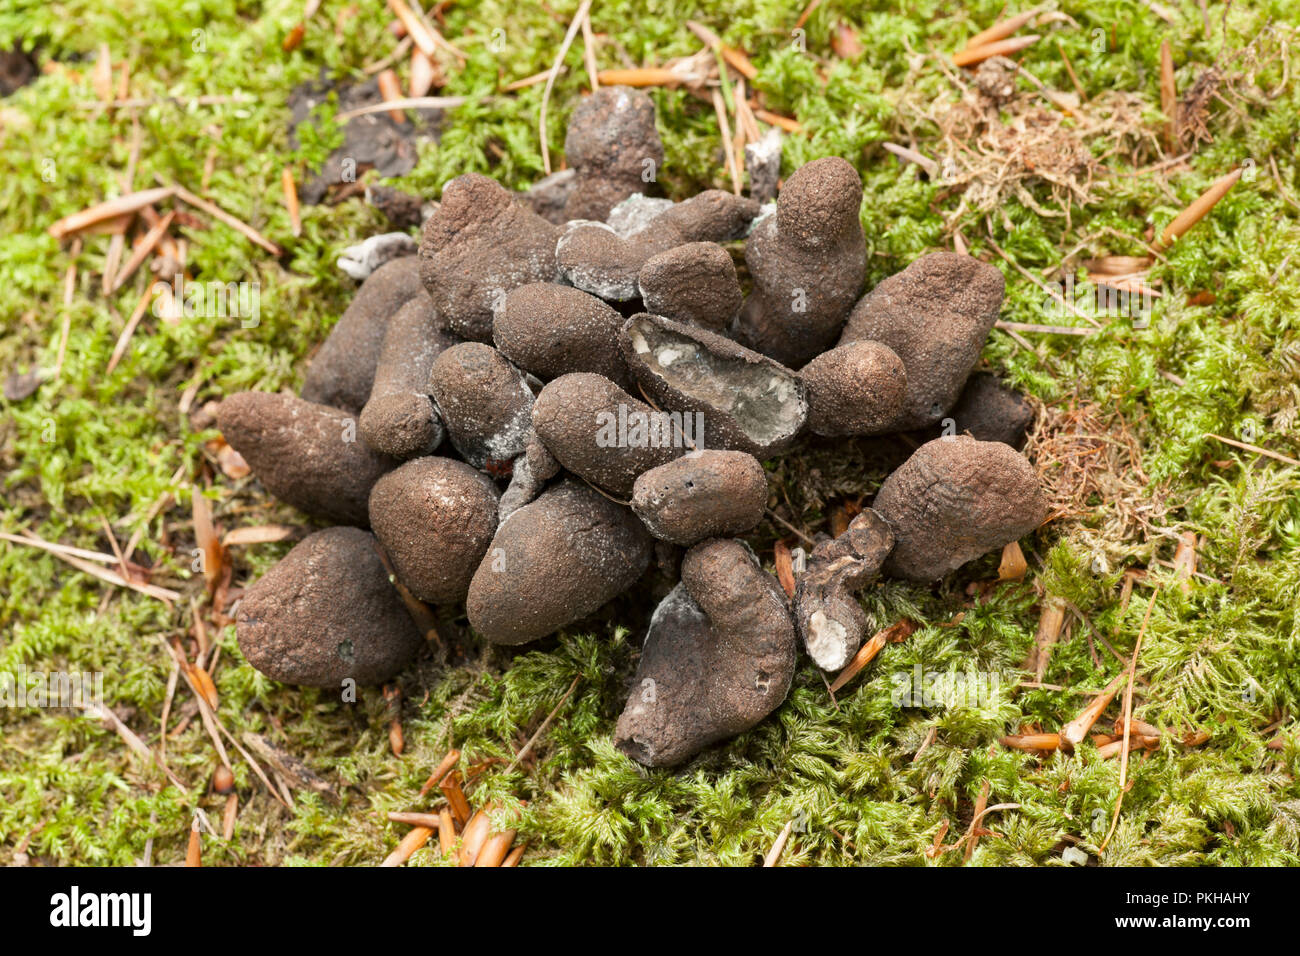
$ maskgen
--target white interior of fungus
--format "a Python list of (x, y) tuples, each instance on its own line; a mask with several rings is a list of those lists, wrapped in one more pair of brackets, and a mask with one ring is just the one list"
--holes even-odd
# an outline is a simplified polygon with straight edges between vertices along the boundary
[(810, 616), (807, 627), (806, 641), (808, 653), (822, 669), (836, 669), (845, 663), (847, 630), (844, 625), (828, 616), (823, 610), (819, 609)]
[(726, 358), (713, 354), (693, 340), (643, 320), (633, 324), (630, 331), (633, 346), (654, 373), (682, 394), (729, 415), (755, 444), (766, 445), (790, 436), (800, 428), (806, 416), (806, 405), (800, 395), (797, 381), (792, 375), (765, 363), (751, 363), (738, 358)]

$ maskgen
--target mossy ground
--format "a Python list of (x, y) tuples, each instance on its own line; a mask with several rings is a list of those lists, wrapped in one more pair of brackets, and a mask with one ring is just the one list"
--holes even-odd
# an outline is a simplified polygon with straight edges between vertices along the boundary
[[(1141, 479), (1119, 474), (1024, 544), (1031, 572), (973, 602), (965, 584), (995, 576), (995, 555), (931, 589), (887, 582), (863, 598), (878, 627), (908, 615), (924, 626), (880, 655), (834, 702), (817, 670), (804, 665), (783, 708), (757, 728), (673, 773), (644, 771), (614, 750), (610, 735), (635, 661), (637, 614), (617, 608), (598, 626), (515, 652), (457, 641), (447, 669), (430, 659), (401, 678), (405, 754), (389, 752), (389, 705), (372, 689), (355, 705), (267, 681), (242, 662), (231, 626), (218, 633), (220, 717), (229, 729), (262, 732), (338, 786), (340, 807), (299, 792), (294, 813), (280, 808), (236, 757), (240, 815), (232, 840), (204, 837), (205, 864), (375, 864), (404, 833), (384, 812), (428, 808), (417, 790), (451, 745), (477, 774), (471, 801), (528, 802), (519, 825), (529, 863), (755, 863), (793, 819), (785, 863), (961, 864), (963, 852), (925, 853), (965, 833), (984, 783), (990, 804), (1016, 804), (991, 815), (971, 864), (1056, 864), (1071, 843), (1096, 856), (1118, 793), (1120, 767), (1087, 744), (1075, 755), (1030, 756), (998, 745), (999, 736), (1030, 725), (1054, 731), (1123, 668), (1154, 594), (1140, 656), (1135, 713), (1149, 723), (1212, 734), (1202, 747), (1165, 746), (1132, 759), (1120, 823), (1103, 864), (1294, 864), (1300, 861), (1300, 796), (1294, 726), (1300, 695), (1300, 471), (1203, 436), (1217, 432), (1296, 457), (1300, 364), (1300, 187), (1296, 39), (1252, 79), (1276, 97), (1211, 102), (1210, 133), (1185, 165), (1159, 171), (1159, 44), (1169, 39), (1183, 92), (1204, 68), (1247, 46), (1270, 19), (1280, 26), (1300, 20), (1296, 1), (1237, 3), (1206, 27), (1196, 2), (1172, 3), (1173, 25), (1136, 0), (1069, 1), (1021, 63), (1052, 89), (1070, 91), (1061, 45), (1090, 100), (1116, 90), (1141, 96), (1146, 141), (1101, 159), (1109, 170), (1068, 218), (1040, 215), (1053, 193), (1032, 177), (993, 214), (962, 220), (964, 240), (1008, 275), (1007, 321), (1042, 322), (1042, 291), (994, 253), (985, 236), (1037, 276), (1082, 243), (1088, 254), (1140, 254), (1145, 229), (1161, 227), (1217, 177), (1248, 158), (1256, 169), (1151, 271), (1164, 295), (1148, 330), (1121, 318), (1089, 338), (1032, 335), (1033, 352), (995, 331), (984, 360), (1043, 405), (1049, 428), (1075, 406), (1138, 441)], [(353, 286), (332, 263), (341, 247), (388, 227), (360, 200), (303, 209), (303, 237), (292, 238), (279, 187), (282, 167), (301, 172), (328, 152), (328, 137), (290, 149), (287, 93), (323, 68), (346, 78), (393, 47), (384, 3), (365, 0), (337, 32), (342, 3), (326, 2), (294, 53), (280, 49), (301, 2), (2, 0), (0, 47), (17, 40), (83, 74), (50, 73), (1, 103), (1, 369), (53, 366), (63, 316), (72, 328), (63, 374), (25, 401), (4, 403), (0, 431), (4, 502), (0, 530), (106, 551), (105, 518), (122, 541), (138, 529), (157, 582), (199, 597), (188, 489), (171, 487), (173, 473), (199, 474), (206, 439), (177, 408), (183, 390), (198, 383), (196, 405), (240, 389), (296, 388), (304, 359), (345, 306)], [(683, 22), (698, 18), (752, 54), (769, 107), (798, 116), (807, 133), (787, 139), (785, 173), (819, 155), (844, 155), (864, 172), (870, 284), (933, 248), (952, 248), (944, 224), (961, 197), (903, 167), (878, 144), (891, 139), (943, 156), (940, 130), (900, 104), (929, 103), (943, 114), (958, 92), (935, 58), (1002, 15), (1000, 3), (822, 3), (806, 22), (806, 50), (791, 35), (803, 2), (597, 2), (602, 66), (652, 63), (699, 49)], [(219, 822), (223, 800), (206, 792), (215, 752), (198, 719), (167, 743), (167, 762), (190, 789), (181, 793), (100, 725), (67, 710), (0, 709), (0, 861), (25, 842), (29, 856), (49, 863), (124, 864), (182, 860), (194, 806)], [(196, 190), (210, 146), (218, 150), (209, 195), (289, 249), (279, 263), (222, 224), (186, 229), (193, 275), (261, 284), (261, 324), (250, 330), (226, 319), (163, 324), (147, 315), (119, 368), (105, 375), (109, 355), (142, 285), (105, 298), (98, 289), (107, 236), (86, 237), (69, 306), (62, 301), (71, 248), (46, 234), (53, 220), (118, 193), (132, 133), (127, 111), (82, 110), (97, 44), (130, 63), (132, 97), (249, 94), (247, 103), (140, 109), (143, 140), (135, 188), (178, 180)], [(154, 747), (171, 664), (162, 639), (189, 631), (189, 610), (109, 587), (32, 548), (0, 545), (0, 669), (104, 671), (107, 702)], [(449, 177), (477, 169), (519, 188), (541, 175), (538, 86), (459, 110), (404, 185), (434, 196)], [(548, 67), (575, 7), (488, 1), (447, 6), (447, 35), (470, 53), (443, 93), (479, 95)], [(884, 474), (859, 443), (827, 443), (773, 471), (781, 510), (809, 533), (825, 529), (838, 500), (873, 494)], [(655, 91), (668, 160), (659, 181), (670, 197), (726, 183), (713, 111), (683, 92)], [(991, 699), (900, 709), (891, 702), (895, 676), (916, 668), (1004, 674)], [(219, 472), (207, 493), (222, 528), (303, 519)], [(1043, 592), (1069, 600), (1071, 627), (1047, 666), (1043, 689), (1015, 686), (1036, 631)], [(1166, 567), (1173, 542), (1126, 516), (1153, 502), (1153, 525), (1201, 534), (1200, 571), (1185, 594)], [(585, 87), (579, 39), (551, 99), (550, 150), (560, 156), (567, 113)], [(289, 544), (234, 548), (234, 584), (255, 580)], [(859, 30), (865, 51), (852, 61), (835, 58), (827, 38), (841, 21)], [(576, 687), (520, 768), (506, 765), (577, 680)], [(1149, 567), (1152, 577), (1122, 601), (1124, 568)], [(772, 524), (751, 538), (769, 563), (782, 528)], [(1266, 750), (1276, 722), (1292, 742)], [(180, 503), (147, 517), (169, 489)], [(412, 864), (439, 862), (426, 848)]]

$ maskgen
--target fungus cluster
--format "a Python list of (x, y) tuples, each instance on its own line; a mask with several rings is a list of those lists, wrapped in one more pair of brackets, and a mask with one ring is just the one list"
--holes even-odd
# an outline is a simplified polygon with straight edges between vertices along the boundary
[[(566, 139), (572, 170), (519, 195), (476, 173), (452, 179), (425, 225), (417, 255), (397, 258), (371, 273), (308, 367), (301, 396), (240, 392), (221, 403), (218, 426), (272, 495), (335, 526), (311, 534), (248, 590), (237, 611), (237, 637), (247, 661), (275, 680), (321, 687), (386, 681), (410, 663), (422, 640), (404, 601), (463, 608), (473, 631), (492, 644), (524, 645), (576, 624), (631, 588), (650, 594), (655, 573), (678, 581), (654, 609), (615, 741), (627, 755), (648, 766), (672, 766), (758, 723), (785, 700), (801, 643), (817, 666), (837, 670), (858, 650), (869, 622), (856, 595), (881, 575), (928, 582), (1035, 529), (1047, 516), (1046, 498), (1020, 447), (1031, 417), (1024, 401), (988, 375), (971, 375), (1003, 299), (999, 270), (968, 256), (938, 253), (923, 257), (866, 293), (861, 178), (842, 158), (816, 160), (793, 172), (771, 204), (712, 190), (676, 203), (642, 194), (663, 156), (651, 102), (642, 92), (602, 87), (575, 111)], [(741, 538), (759, 526), (770, 499), (764, 461), (799, 450), (801, 436), (873, 436), (914, 429), (932, 430), (841, 535), (818, 540), (790, 598)], [(739, 273), (726, 242), (742, 239), (745, 268)], [(955, 418), (956, 432), (932, 437), (944, 417)]]

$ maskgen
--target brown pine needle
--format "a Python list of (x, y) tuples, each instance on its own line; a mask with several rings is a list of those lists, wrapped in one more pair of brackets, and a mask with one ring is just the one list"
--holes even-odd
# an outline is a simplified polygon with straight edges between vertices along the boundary
[(795, 25), (795, 29), (801, 29), (805, 24), (811, 15), (821, 4), (824, 0), (810, 0), (810, 1), (797, 19)]
[[(1098, 744), (1097, 751), (1099, 758), (1105, 760), (1122, 754), (1123, 740), (1117, 739), (1109, 742)], [(1161, 738), (1135, 734), (1131, 738), (1131, 746), (1146, 750), (1154, 750), (1159, 748)]]
[(793, 828), (794, 820), (790, 819), (783, 827), (764, 859), (762, 866), (766, 868), (775, 867), (779, 861)]
[(443, 808), (438, 815), (438, 829), (440, 851), (445, 856), (453, 850), (456, 838), (455, 825), (451, 812), (448, 808)]
[(724, 45), (721, 48), (721, 55), (728, 65), (735, 69), (747, 79), (751, 81), (756, 77), (758, 72), (744, 51)]
[(920, 625), (907, 618), (903, 618), (893, 624), (879, 631), (863, 645), (830, 686), (829, 691), (833, 694), (850, 681), (877, 655), (886, 643), (898, 643), (910, 636)]
[(125, 245), (125, 232), (114, 234), (111, 239), (109, 248), (106, 254), (101, 283), (101, 291), (106, 296), (111, 294), (114, 277), (120, 264)]
[[(273, 798), (287, 809), (293, 809), (291, 796), (287, 799), (280, 794), (272, 784), (260, 765), (225, 727), (215, 712), (209, 707), (208, 702), (197, 686), (191, 674), (191, 666), (179, 651), (166, 642), (162, 642), (180, 668), (180, 672), (195, 696), (201, 717), (205, 727), (213, 741), (221, 761), (229, 770), (230, 764), (228, 756), (220, 740), (220, 735), (224, 736), (244, 759)], [(253, 736), (250, 731), (245, 734)]]
[(84, 707), (85, 711), (108, 724), (126, 745), (145, 760), (156, 764), (163, 772), (171, 783), (184, 793), (188, 789), (166, 764), (163, 758), (154, 752), (129, 728), (121, 720), (107, 705), (88, 703)]
[(84, 231), (92, 235), (123, 235), (129, 227), (133, 213), (124, 213), (87, 227)]
[(952, 846), (943, 848), (943, 852), (960, 847), (964, 843), (968, 843), (973, 840), (978, 832), (978, 825), (987, 814), (1004, 810), (1019, 809), (1022, 804), (1014, 803), (1004, 803), (985, 808), (976, 813), (962, 839)]
[(419, 793), (419, 797), (424, 797), (432, 788), (439, 785), (446, 776), (457, 764), (461, 756), (459, 749), (451, 749), (444, 757), (422, 787)]
[(765, 109), (754, 108), (754, 116), (760, 121), (780, 128), (791, 134), (802, 132), (802, 126), (797, 120), (774, 113)]
[[(389, 725), (389, 739), (390, 749), (394, 756), (400, 757), (404, 751), (405, 747), (404, 735), (399, 716), (393, 716)], [(384, 696), (396, 712), (400, 707), (400, 691), (394, 686), (384, 688)]]
[(255, 244), (277, 257), (283, 256), (283, 249), (265, 237), (255, 229), (214, 204), (192, 193), (183, 187), (178, 185), (170, 188), (179, 200), (206, 212), (242, 234)]
[(1179, 581), (1180, 590), (1185, 594), (1190, 593), (1190, 577), (1196, 573), (1197, 563), (1197, 550), (1198, 537), (1194, 531), (1185, 531), (1180, 535), (1173, 562), (1176, 576)]
[(490, 807), (484, 807), (475, 813), (466, 824), (461, 835), (461, 845), (457, 854), (458, 865), (462, 867), (469, 867), (473, 866), (491, 831)]
[(161, 202), (176, 194), (174, 187), (162, 187), (130, 193), (98, 204), (59, 220), (49, 227), (48, 233), (57, 239), (61, 239), (69, 235), (89, 228), (97, 224), (139, 211), (143, 207)]
[(1023, 50), (1040, 39), (1040, 35), (1034, 34), (1029, 36), (1011, 38), (1000, 40), (974, 47), (969, 47), (953, 55), (952, 59), (954, 64), (960, 67), (972, 66), (996, 56), (1007, 56)]
[(1067, 335), (1085, 337), (1094, 334), (1095, 330), (1086, 328), (1028, 323), (1013, 322), (997, 320), (994, 327), (1006, 331), (1013, 331), (1033, 333)]
[(443, 85), (444, 80), (439, 64), (427, 56), (417, 48), (412, 50), (409, 64), (408, 79), (410, 95), (416, 98), (425, 96), (433, 87)]
[(521, 844), (513, 849), (502, 864), (502, 867), (517, 867), (523, 856), (527, 846), (526, 844)]
[(403, 838), (398, 845), (379, 866), (386, 868), (397, 867), (404, 863), (429, 840), (434, 832), (430, 827), (418, 826), (410, 830)]
[(204, 688), (196, 677), (196, 666), (187, 660), (179, 648), (166, 641), (162, 642), (180, 668), (182, 676), (195, 697), (202, 723), (212, 742), (222, 765), (231, 770), (231, 763), (227, 752), (221, 741), (220, 733), (217, 727), (217, 721)]
[(296, 532), (293, 527), (282, 525), (264, 525), (234, 529), (224, 535), (221, 542), (223, 547), (269, 543), (286, 540)]
[(1220, 201), (1242, 176), (1244, 170), (1240, 167), (1215, 182), (1200, 196), (1181, 212), (1165, 228), (1154, 245), (1157, 250), (1167, 249), (1210, 212), (1213, 207)]
[(199, 824), (196, 816), (192, 823), (185, 861), (185, 867), (201, 867), (201, 841)]
[[(561, 66), (574, 39), (590, 9), (592, 0), (583, 0), (579, 8), (569, 26), (546, 81), (539, 112), (539, 133), (545, 176), (552, 173), (549, 150), (548, 136), (547, 112), (550, 95)], [(599, 82), (608, 82), (601, 76)]]
[(102, 568), (91, 562), (97, 560), (110, 564), (117, 564), (117, 558), (111, 555), (99, 555), (95, 558), (84, 559), (71, 552), (81, 550), (68, 548), (64, 546), (51, 547), (50, 543), (31, 534), (20, 538), (5, 534), (0, 536), (11, 542), (25, 544), (45, 550), (81, 571), (108, 583), (134, 590), (162, 601), (170, 607), (171, 602), (180, 600), (181, 596), (178, 592), (150, 584), (144, 584), (125, 578), (118, 572)]
[(1048, 594), (1043, 603), (1035, 643), (1035, 675), (1038, 682), (1043, 681), (1053, 648), (1059, 639), (1064, 624), (1066, 603), (1062, 598)]
[(1289, 465), (1300, 467), (1300, 461), (1256, 445), (1239, 441), (1212, 433), (1206, 433), (1203, 437), (1213, 439), (1237, 448), (1259, 454)]
[(720, 89), (714, 88), (712, 92), (712, 100), (719, 129), (721, 136), (727, 169), (732, 182), (733, 193), (739, 197), (743, 188), (739, 171), (736, 166), (735, 154), (732, 148), (732, 136), (730, 124), (727, 115), (724, 97)]
[(1166, 119), (1165, 134), (1166, 146), (1171, 152), (1176, 148), (1177, 132), (1177, 92), (1171, 48), (1167, 39), (1162, 42), (1160, 49), (1160, 77), (1161, 107)]
[(474, 867), (498, 867), (502, 866), (509, 853), (516, 834), (514, 829), (491, 834), (483, 844), (474, 862)]
[(85, 110), (99, 110), (106, 106), (115, 109), (136, 109), (165, 104), (190, 109), (196, 106), (224, 105), (234, 103), (250, 103), (256, 101), (254, 96), (241, 94), (232, 95), (204, 95), (193, 97), (164, 96), (147, 98), (115, 99), (107, 102), (97, 101), (76, 103), (75, 108)]
[(1017, 735), (1009, 735), (1001, 737), (999, 741), (1002, 745), (1014, 749), (1026, 751), (1053, 751), (1059, 749), (1061, 744), (1061, 738), (1059, 734), (1051, 733), (1041, 733), (1037, 734)]
[(1037, 16), (1039, 12), (1038, 7), (997, 22), (988, 28), (971, 37), (962, 49), (969, 50), (1010, 37)]
[(207, 670), (196, 664), (191, 664), (188, 672), (197, 693), (202, 696), (208, 707), (215, 711), (219, 703), (218, 693), (214, 683)]
[(467, 59), (467, 54), (447, 41), (438, 31), (421, 20), (403, 0), (388, 0), (389, 6), (404, 26), (408, 35), (416, 46), (428, 57), (433, 58), (437, 49), (441, 47), (462, 60)]
[(464, 827), (471, 814), (470, 808), (461, 787), (461, 775), (459, 771), (453, 771), (445, 777), (439, 786), (447, 801), (454, 820), (458, 825)]
[(551, 723), (561, 708), (576, 688), (582, 677), (579, 673), (574, 679), (564, 695), (535, 732), (505, 768), (507, 774), (529, 753), (536, 742)]
[(692, 20), (688, 20), (685, 26), (712, 51), (720, 55), (728, 65), (735, 69), (748, 80), (753, 80), (757, 75), (757, 70), (744, 52), (730, 47), (723, 43), (718, 35), (704, 25)]
[[(1095, 327), (1100, 328), (1104, 325), (1092, 316), (1082, 312), (1070, 302), (1063, 298), (1058, 290), (1051, 289), (1002, 249), (996, 242), (993, 237), (991, 224), (987, 224), (987, 241), (990, 247), (1005, 261), (1065, 309), (1077, 318), (1081, 318), (1091, 323)], [(1015, 323), (1007, 323), (1001, 327), (1008, 329), (1021, 329), (1026, 331), (1047, 330), (1054, 330), (1060, 327)], [(1079, 330), (1072, 333), (1066, 332), (1061, 334), (1088, 334), (1084, 331)]]
[(112, 63), (109, 45), (102, 42), (99, 47), (98, 54), (92, 75), (92, 87), (101, 101), (107, 103), (112, 101), (114, 94), (112, 80)]
[(584, 45), (584, 62), (588, 76), (589, 87), (593, 93), (599, 88), (599, 82), (595, 51), (595, 41), (590, 20), (590, 11), (581, 20), (581, 27)]
[(114, 280), (111, 291), (115, 293), (122, 288), (145, 260), (157, 247), (170, 226), (175, 216), (175, 211), (171, 210), (149, 229), (143, 240), (134, 247), (131, 255)]
[(1124, 735), (1126, 727), (1130, 728), (1130, 732), (1137, 736), (1153, 737), (1158, 738), (1163, 735), (1161, 729), (1143, 721), (1135, 719), (1126, 721), (1122, 716), (1115, 721), (1114, 728), (1116, 735)]
[(792, 562), (791, 549), (784, 541), (778, 540), (774, 547), (774, 563), (778, 579), (788, 598), (793, 598), (795, 594), (796, 583), (794, 578)]
[(193, 520), (196, 543), (201, 551), (203, 576), (210, 594), (214, 590), (223, 570), (224, 560), (224, 552), (213, 525), (210, 502), (199, 487), (195, 486), (191, 491)]
[(416, 812), (388, 812), (387, 819), (391, 822), (415, 826), (421, 826), (437, 830), (440, 825), (440, 814)]
[(207, 192), (219, 153), (215, 145), (210, 148), (205, 160), (200, 186), (202, 192)]
[(890, 142), (884, 142), (880, 144), (889, 152), (924, 169), (931, 178), (937, 177), (940, 172), (939, 164), (928, 157), (912, 149)]
[(51, 377), (56, 379), (60, 377), (65, 360), (68, 341), (70, 336), (71, 316), (66, 307), (71, 304), (75, 291), (77, 270), (76, 261), (81, 252), (83, 243), (81, 238), (77, 237), (74, 241), (71, 250), (69, 266), (65, 274), (63, 302), (64, 308), (58, 349), (55, 367)]
[(650, 87), (657, 86), (674, 87), (681, 84), (684, 80), (683, 76), (673, 70), (665, 68), (633, 68), (629, 69), (611, 69), (603, 70), (598, 73), (598, 81), (603, 85), (622, 85), (634, 87)]
[(299, 202), (297, 189), (292, 169), (286, 165), (282, 171), (282, 187), (285, 203), (289, 215), (292, 235), (298, 238), (302, 233), (302, 227)]
[[(1130, 662), (1123, 711), (1123, 727), (1131, 726), (1132, 716), (1132, 696), (1138, 659), (1155, 601), (1159, 594), (1159, 585), (1153, 591), (1143, 618)], [(1119, 780), (1119, 792), (1117, 796), (1112, 822), (1105, 838), (1099, 846), (1099, 853), (1103, 853), (1116, 829), (1119, 821), (1126, 786), (1131, 737), (1126, 733), (1122, 738), (1121, 761)]]
[[(512, 92), (539, 84), (545, 82), (549, 77), (551, 72), (549, 69), (519, 80), (513, 81), (502, 88), (502, 92)], [(566, 71), (563, 67), (560, 71), (560, 76)]]
[[(982, 819), (986, 810), (991, 787), (990, 781), (986, 778), (983, 782), (980, 794), (974, 806), (974, 820)], [(967, 843), (963, 861), (969, 862), (978, 844), (980, 837), (980, 831), (972, 827), (971, 836)]]
[(1065, 51), (1062, 41), (1058, 40), (1058, 48), (1067, 73), (1073, 85), (1081, 103), (1086, 100), (1086, 95), (1084, 90)]
[[(388, 103), (404, 99), (399, 80), (395, 71), (390, 68), (380, 72), (376, 79), (379, 91), (383, 100)], [(404, 124), (407, 120), (405, 112), (400, 109), (390, 109), (388, 115), (395, 123)]]
[(237, 819), (238, 811), (238, 795), (235, 793), (230, 793), (227, 797), (223, 815), (223, 839), (228, 842), (233, 838), (234, 830)]
[(762, 134), (759, 128), (751, 106), (747, 98), (742, 95), (736, 98), (737, 116), (748, 142), (757, 143), (762, 139)]
[(829, 690), (833, 694), (855, 677), (881, 650), (886, 642), (886, 630), (878, 632), (864, 644), (831, 684)]
[(306, 27), (305, 23), (300, 22), (291, 29), (282, 42), (281, 49), (286, 53), (291, 52), (298, 47), (301, 43), (305, 34)]
[(465, 104), (476, 98), (467, 96), (426, 97), (407, 97), (397, 100), (372, 104), (337, 114), (335, 118), (340, 123), (360, 116), (397, 109), (403, 110), (440, 109), (451, 109)]
[(113, 555), (46, 541), (29, 532), (23, 537), (0, 531), (0, 540), (5, 540), (13, 543), (30, 545), (54, 554), (70, 555), (90, 561), (107, 564), (113, 564), (118, 563), (118, 559)]
[(927, 858), (934, 859), (943, 854), (942, 842), (949, 829), (949, 821), (945, 818), (940, 823), (932, 842), (932, 846), (925, 851)]
[(1092, 700), (1077, 717), (1062, 728), (1060, 735), (1062, 748), (1070, 751), (1083, 740), (1117, 693), (1125, 675), (1121, 673), (1114, 678), (1101, 693)]

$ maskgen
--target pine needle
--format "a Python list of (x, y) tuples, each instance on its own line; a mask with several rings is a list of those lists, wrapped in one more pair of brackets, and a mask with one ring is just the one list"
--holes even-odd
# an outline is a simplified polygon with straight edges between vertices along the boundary
[(1300, 460), (1295, 459), (1256, 445), (1232, 439), (1212, 433), (1206, 433), (1203, 437), (1213, 439), (1237, 448), (1259, 454), (1289, 465), (1300, 467)]
[(173, 194), (183, 202), (206, 212), (242, 234), (255, 244), (277, 257), (283, 256), (283, 249), (265, 237), (255, 229), (219, 207), (213, 203), (198, 196), (178, 185), (170, 188)]
[(721, 136), (727, 169), (732, 182), (733, 194), (740, 196), (742, 189), (741, 177), (736, 165), (735, 153), (732, 147), (732, 133), (728, 119), (723, 95), (721, 89), (713, 89), (712, 94), (712, 100)]
[[(584, 19), (588, 14), (593, 0), (583, 0), (568, 29), (556, 58), (548, 75), (541, 102), (539, 114), (539, 134), (545, 176), (552, 174), (548, 141), (547, 109), (551, 92), (560, 67)], [(601, 78), (598, 82), (608, 82)]]
[(124, 215), (136, 212), (146, 206), (162, 202), (176, 194), (175, 187), (162, 187), (130, 193), (101, 203), (59, 220), (48, 228), (49, 234), (55, 238), (60, 239), (109, 220), (114, 220)]
[(563, 705), (576, 688), (583, 675), (579, 674), (574, 679), (567, 691), (531, 737), (509, 763), (503, 772), (508, 773), (529, 753), (536, 742), (554, 719)]
[(975, 47), (969, 47), (953, 55), (952, 59), (954, 64), (961, 67), (974, 65), (996, 56), (1006, 56), (1022, 50), (1038, 41), (1041, 37), (1037, 34), (1000, 40)]
[[(1140, 627), (1130, 663), (1124, 702), (1123, 721), (1126, 728), (1131, 725), (1132, 713), (1132, 696), (1138, 659), (1155, 602), (1160, 592), (1158, 584), (1151, 596)], [(1103, 854), (1118, 824), (1126, 788), (1131, 735), (1127, 733), (1122, 738), (1121, 762), (1119, 780), (1119, 791), (1116, 801), (1113, 818), (1109, 829), (1099, 848), (1099, 852)]]
[(779, 861), (793, 828), (794, 820), (790, 819), (783, 827), (764, 859), (762, 866), (766, 868), (775, 867)]
[(117, 274), (110, 291), (115, 293), (121, 289), (145, 260), (157, 247), (170, 226), (175, 216), (175, 210), (169, 210), (146, 234), (143, 240), (134, 247), (131, 255), (125, 264)]
[(1157, 250), (1165, 250), (1184, 235), (1190, 229), (1209, 213), (1212, 208), (1220, 201), (1242, 176), (1243, 168), (1238, 168), (1215, 182), (1200, 196), (1181, 212), (1166, 226), (1155, 244)]
[(1040, 9), (1036, 7), (1030, 10), (997, 22), (985, 30), (978, 33), (969, 39), (963, 49), (969, 50), (1007, 38), (1011, 36), (1038, 15)]
[[(290, 220), (292, 234), (296, 237), (300, 237), (302, 233), (302, 226), (297, 188), (291, 167), (285, 166), (282, 171), (281, 183), (286, 207)], [(401, 121), (405, 121), (405, 115), (398, 113), (403, 116)]]
[(599, 82), (595, 51), (595, 42), (590, 20), (590, 10), (582, 19), (581, 23), (584, 45), (584, 62), (588, 76), (589, 87), (593, 93), (599, 88)]

